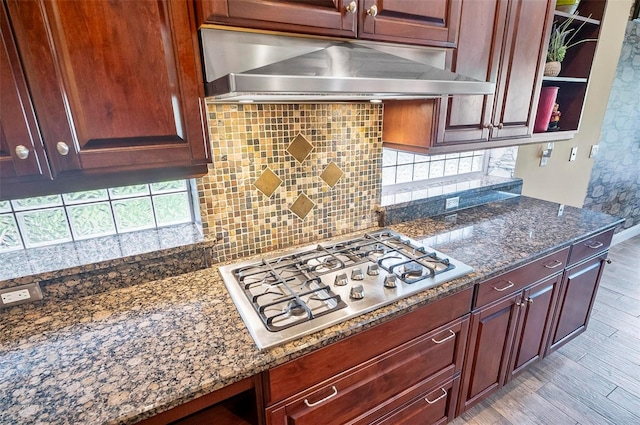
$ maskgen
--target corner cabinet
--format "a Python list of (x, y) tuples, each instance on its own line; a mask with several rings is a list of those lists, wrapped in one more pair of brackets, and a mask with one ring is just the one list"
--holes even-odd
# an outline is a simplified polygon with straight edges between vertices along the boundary
[(2, 179), (2, 198), (29, 196), (39, 191), (81, 188), (85, 186), (104, 185), (112, 176), (115, 182), (150, 179), (174, 176), (186, 177), (205, 173), (209, 156), (203, 123), (203, 92), (193, 5), (187, 1), (132, 2), (126, 1), (107, 1), (7, 0), (6, 7), (43, 140), (33, 143), (44, 145), (53, 183), (29, 189), (24, 180)]
[(460, 15), (461, 0), (294, 0), (196, 0), (200, 24), (218, 24), (266, 30), (290, 32), (342, 37), (442, 47), (455, 47)]

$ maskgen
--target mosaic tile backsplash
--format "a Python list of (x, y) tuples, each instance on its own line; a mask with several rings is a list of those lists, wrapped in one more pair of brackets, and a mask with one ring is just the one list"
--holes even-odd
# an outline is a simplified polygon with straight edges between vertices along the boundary
[(382, 106), (370, 104), (311, 104), (252, 105), (207, 104), (213, 157), (208, 174), (197, 181), (204, 234), (220, 239), (214, 250), (215, 260), (222, 261), (314, 241), (370, 227), (376, 224), (375, 212), (381, 191), (382, 140)]

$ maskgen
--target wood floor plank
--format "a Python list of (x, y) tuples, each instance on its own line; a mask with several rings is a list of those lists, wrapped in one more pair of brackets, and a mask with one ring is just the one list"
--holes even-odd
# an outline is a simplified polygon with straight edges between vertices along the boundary
[(556, 352), (547, 357), (544, 361), (532, 365), (530, 369), (531, 373), (541, 378), (554, 383), (561, 388), (569, 387), (583, 390), (606, 397), (612, 391), (616, 388), (616, 385), (576, 362), (558, 352)]
[(637, 417), (637, 421), (634, 423), (640, 423), (640, 397), (632, 394), (619, 387), (618, 386), (607, 398), (613, 401), (622, 407), (626, 409)]
[(578, 422), (566, 414), (536, 392), (530, 391), (527, 387), (516, 385), (492, 404), (493, 408), (504, 417), (514, 424), (564, 425), (574, 425)]
[(491, 401), (487, 400), (480, 403), (461, 415), (461, 416), (450, 423), (454, 425), (516, 425), (513, 424), (497, 412), (491, 405)]
[(599, 304), (598, 309), (593, 312), (593, 317), (603, 322), (620, 330), (622, 330), (637, 338), (640, 338), (640, 318), (631, 315), (615, 309), (603, 304)]
[(600, 287), (597, 294), (596, 300), (600, 303), (619, 310), (636, 317), (640, 316), (640, 302), (629, 297), (623, 295), (607, 287)]
[(591, 317), (586, 332), (595, 332), (607, 337), (612, 335), (618, 331), (615, 327), (608, 325), (601, 321), (596, 318)]
[[(615, 359), (610, 361), (626, 360), (634, 364), (638, 363), (639, 356), (638, 351), (634, 350), (632, 346), (628, 343), (629, 339), (616, 337), (619, 331), (609, 337), (605, 337), (599, 334), (586, 332), (579, 337), (570, 342), (563, 347), (561, 347), (559, 351), (564, 353), (568, 350), (582, 350), (586, 353), (590, 353), (597, 357), (605, 359)], [(577, 351), (572, 351), (572, 354), (566, 355), (574, 360), (577, 356)]]
[(549, 382), (536, 392), (543, 397), (559, 409), (582, 425), (619, 425), (609, 420), (581, 402), (576, 398), (572, 396), (554, 384)]
[(613, 383), (640, 398), (640, 366), (619, 358), (611, 356), (587, 354), (580, 359), (579, 363), (607, 379)]

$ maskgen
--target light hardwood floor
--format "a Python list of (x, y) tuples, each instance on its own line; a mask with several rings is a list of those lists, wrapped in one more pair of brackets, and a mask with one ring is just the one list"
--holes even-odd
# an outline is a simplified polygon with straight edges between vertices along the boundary
[(525, 425), (529, 424), (572, 425), (612, 424), (617, 425), (640, 425), (640, 235), (611, 248), (609, 257), (612, 261), (605, 268), (587, 331), (546, 358), (532, 366), (492, 396), (474, 407), (452, 422), (453, 425), (473, 424), (478, 425)]

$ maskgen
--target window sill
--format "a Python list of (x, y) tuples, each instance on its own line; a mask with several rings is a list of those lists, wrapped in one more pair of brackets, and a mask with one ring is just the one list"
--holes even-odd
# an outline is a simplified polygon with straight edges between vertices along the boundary
[[(213, 245), (215, 241), (206, 240), (199, 225), (191, 223), (160, 228), (66, 243), (58, 245), (14, 251), (0, 254), (0, 289), (28, 283), (55, 280), (90, 272), (94, 274), (99, 271), (106, 275), (113, 269), (124, 265), (156, 260), (181, 254), (187, 255), (197, 250), (199, 256), (204, 257), (203, 252), (208, 252), (207, 248)], [(158, 276), (167, 271), (158, 270)]]
[[(433, 216), (479, 205), (498, 200), (519, 196), (522, 189), (522, 179), (479, 175), (472, 175), (431, 181), (414, 182), (391, 186), (383, 187), (381, 201), (381, 216), (380, 225), (385, 226), (424, 217)], [(459, 207), (449, 209), (445, 208), (445, 200), (452, 197), (459, 197)]]

